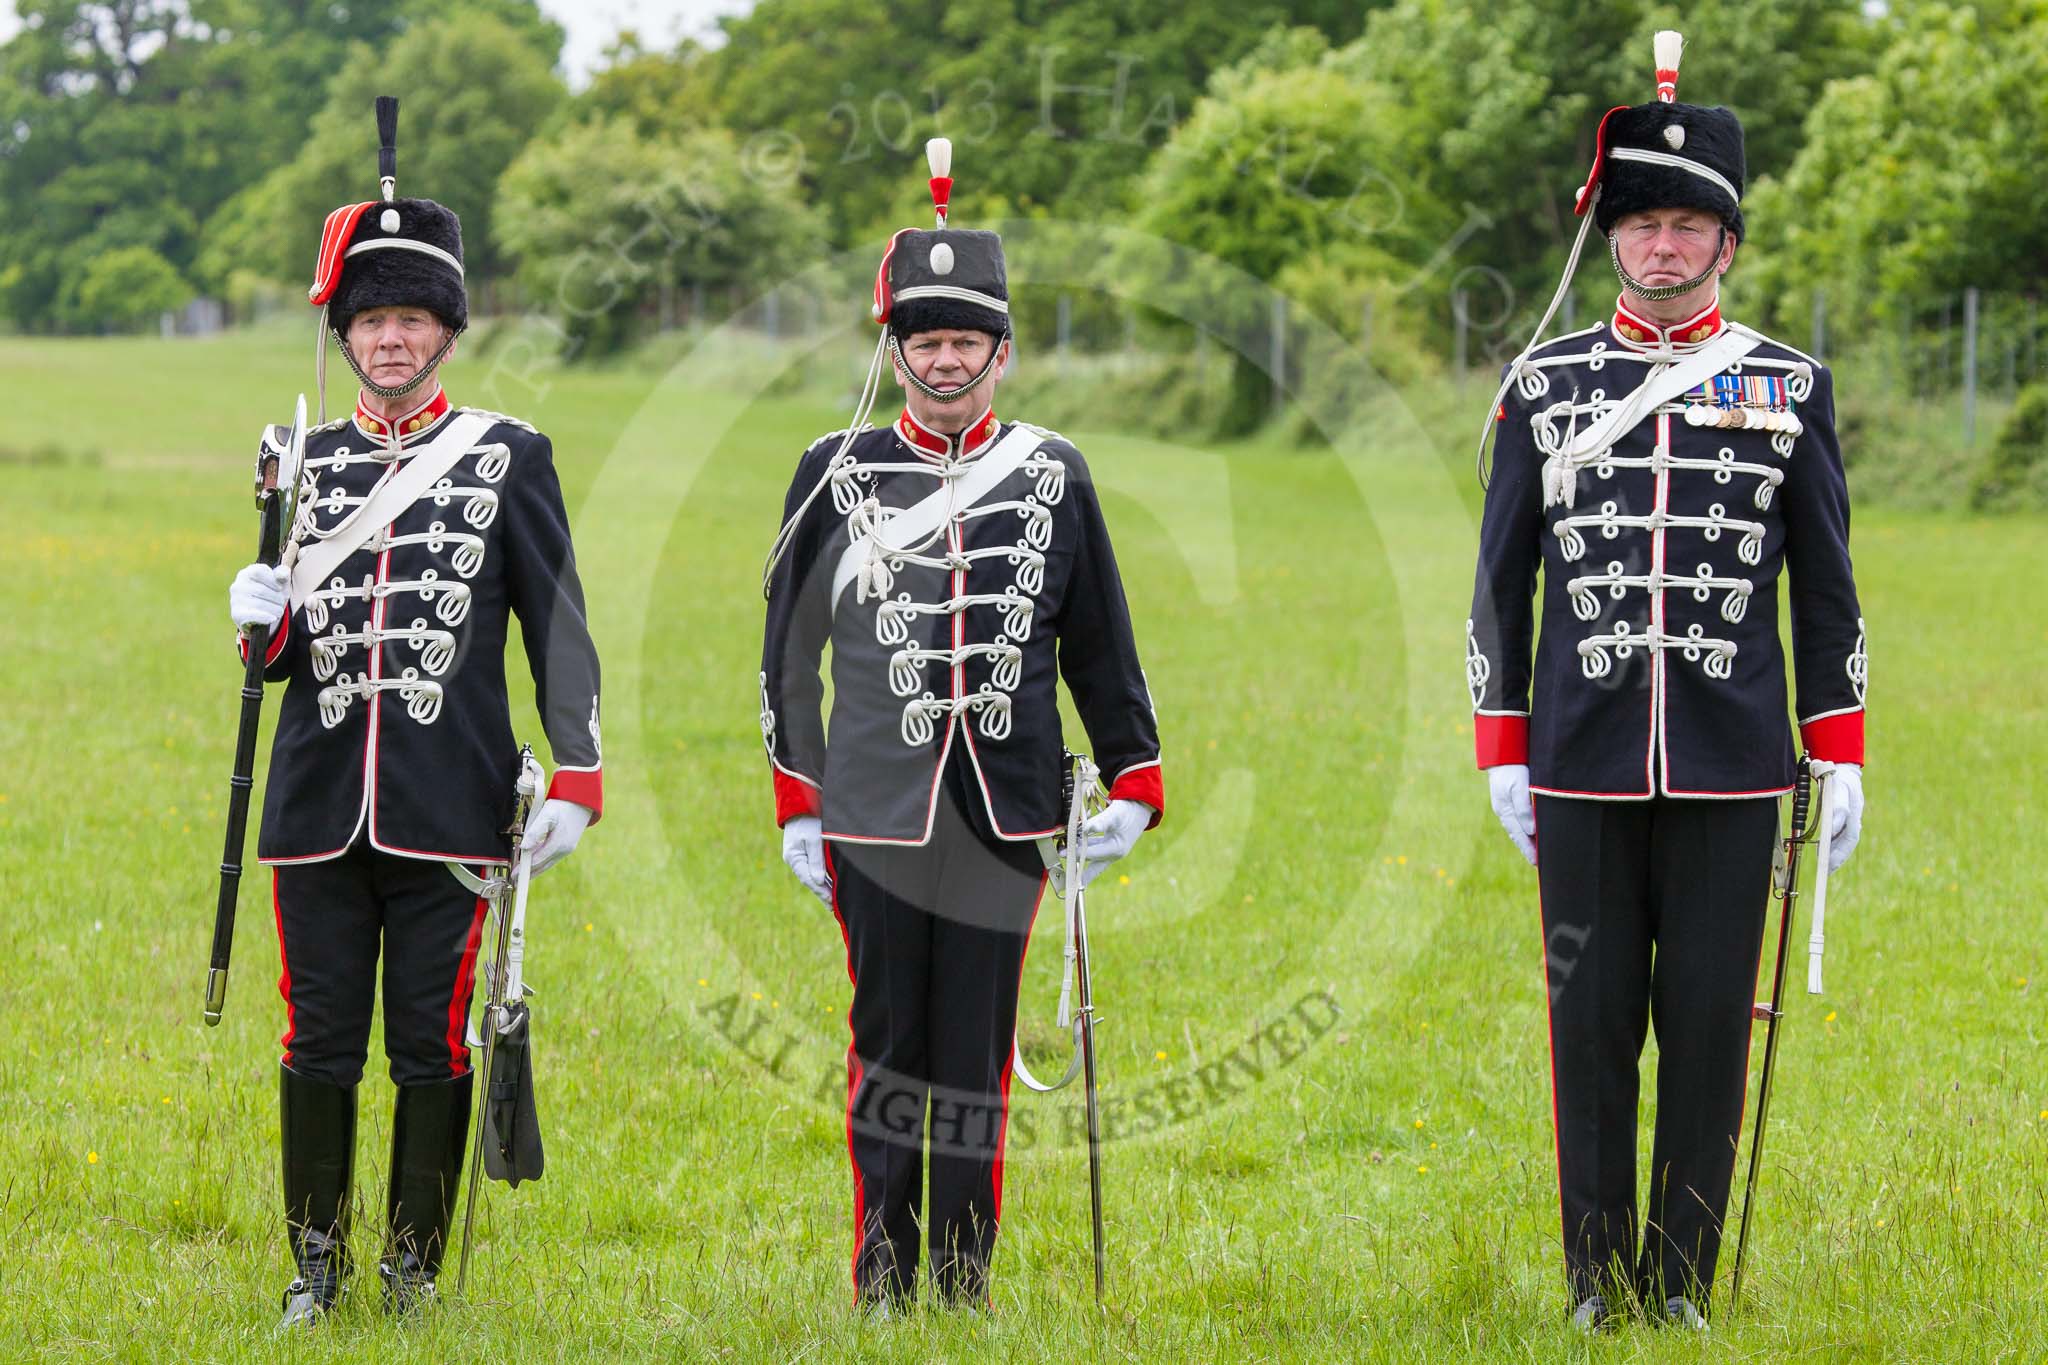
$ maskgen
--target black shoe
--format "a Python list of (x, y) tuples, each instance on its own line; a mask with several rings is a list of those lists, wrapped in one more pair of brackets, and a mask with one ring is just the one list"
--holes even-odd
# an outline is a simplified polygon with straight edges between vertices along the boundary
[(282, 1067), (280, 1071), (281, 1150), (288, 1236), (298, 1274), (283, 1294), (280, 1333), (315, 1325), (337, 1302), (349, 1269), (347, 1240), (356, 1112), (356, 1088), (331, 1085)]
[(1661, 1324), (1703, 1334), (1709, 1332), (1709, 1325), (1703, 1310), (1681, 1295), (1665, 1299), (1661, 1314), (1653, 1312), (1652, 1320)]
[(1593, 1294), (1584, 1299), (1573, 1311), (1570, 1318), (1572, 1326), (1582, 1332), (1590, 1333), (1610, 1329), (1613, 1325), (1613, 1317), (1606, 1299), (1602, 1294)]
[(457, 1199), (469, 1129), (474, 1073), (468, 1074), (436, 1085), (400, 1086), (394, 1114), (392, 1159), (387, 1219), (389, 1249), (378, 1265), (388, 1311), (407, 1314), (431, 1302)]

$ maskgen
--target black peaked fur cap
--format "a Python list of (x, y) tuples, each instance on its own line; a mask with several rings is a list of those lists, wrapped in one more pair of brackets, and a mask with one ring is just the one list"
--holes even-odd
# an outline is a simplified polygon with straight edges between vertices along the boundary
[[(1615, 111), (1606, 121), (1601, 140), (1608, 154), (1601, 176), (1602, 192), (1595, 211), (1597, 228), (1605, 235), (1623, 215), (1654, 209), (1693, 208), (1715, 214), (1738, 241), (1744, 237), (1745, 225), (1739, 202), (1746, 176), (1743, 129), (1737, 114), (1726, 108), (1653, 101)], [(1619, 146), (1684, 158), (1705, 165), (1733, 185), (1739, 197), (1733, 198), (1711, 180), (1682, 167), (1616, 159), (1610, 153)]]
[[(354, 314), (375, 307), (412, 306), (428, 308), (456, 333), (466, 328), (468, 318), (466, 292), (462, 276), (440, 259), (421, 251), (395, 247), (366, 251), (346, 259), (329, 311), (330, 326), (344, 334)], [(460, 262), (463, 258), (460, 223), (455, 212), (429, 199), (399, 198), (391, 202), (374, 204), (361, 215), (348, 245), (397, 237), (415, 241), (444, 250)], [(391, 210), (398, 214), (397, 231), (386, 232), (381, 219)]]
[[(889, 327), (900, 340), (921, 332), (958, 329), (986, 332), (1000, 339), (1011, 331), (1007, 314), (970, 301), (947, 297), (901, 299), (902, 292), (922, 287), (945, 286), (968, 290), (1008, 302), (1006, 270), (1001, 237), (993, 231), (944, 228), (904, 232), (897, 240), (889, 260), (888, 285), (891, 296)], [(943, 244), (953, 256), (949, 268), (941, 272), (933, 262), (934, 249)], [(945, 264), (945, 253), (940, 253), (939, 265)]]

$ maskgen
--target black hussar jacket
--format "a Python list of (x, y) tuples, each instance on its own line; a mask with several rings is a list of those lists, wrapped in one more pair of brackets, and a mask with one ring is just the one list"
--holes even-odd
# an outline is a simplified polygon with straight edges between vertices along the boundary
[[(1058, 435), (985, 416), (956, 439), (923, 429), (906, 411), (889, 429), (862, 430), (840, 454), (844, 432), (825, 437), (804, 452), (785, 502), (786, 549), (771, 571), (761, 674), (760, 723), (773, 770), (778, 825), (799, 814), (821, 815), (826, 836), (849, 841), (919, 845), (930, 839), (947, 754), (964, 744), (995, 831), (1004, 839), (1040, 838), (1064, 827), (1062, 735), (1055, 680), (1064, 677), (1113, 798), (1139, 800), (1160, 812), (1164, 803), (1156, 722), (1107, 528), (1087, 466), (1077, 450)], [(884, 547), (877, 532), (902, 511), (934, 496), (947, 500), (930, 537)], [(1019, 430), (1035, 447), (1022, 464), (976, 497), (974, 467)], [(822, 723), (821, 654), (830, 642), (833, 695), (829, 736)]]
[[(599, 662), (587, 625), (564, 504), (548, 438), (524, 423), (494, 413), (488, 425), (447, 473), (292, 608), (266, 653), (268, 679), (287, 681), (271, 756), (258, 854), (265, 863), (310, 863), (338, 856), (360, 836), (378, 850), (403, 856), (480, 863), (505, 860), (518, 762), (504, 669), (508, 622), (516, 613), (556, 769), (548, 794), (602, 810)], [(453, 409), (438, 391), (393, 434), (360, 407), (352, 419), (316, 427), (309, 435), (292, 540), (303, 549), (331, 535), (377, 487), (471, 410)]]
[[(1721, 318), (1717, 306), (1665, 330), (1621, 308), (1612, 320), (1544, 345), (1527, 358), (1497, 415), (1494, 473), (1486, 494), (1465, 659), (1480, 767), (1526, 762), (1532, 789), (1550, 795), (1616, 799), (1765, 796), (1791, 789), (1795, 764), (1779, 625), (1779, 579), (1788, 573), (1797, 713), (1803, 745), (1815, 758), (1861, 764), (1867, 656), (1849, 549), (1849, 507), (1828, 370), (1806, 355)], [(1645, 409), (1624, 429), (1604, 429), (1602, 419), (1639, 393), (1711, 347), (1707, 376)], [(1543, 582), (1540, 635), (1533, 606), (1539, 568)], [(1719, 365), (1737, 339), (1754, 347)]]

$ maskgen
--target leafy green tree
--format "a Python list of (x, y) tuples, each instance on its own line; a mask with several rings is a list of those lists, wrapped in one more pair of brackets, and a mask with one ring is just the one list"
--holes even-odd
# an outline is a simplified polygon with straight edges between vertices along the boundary
[(633, 336), (637, 320), (667, 287), (767, 287), (815, 260), (825, 247), (822, 217), (785, 183), (758, 173), (730, 132), (713, 129), (658, 139), (642, 137), (624, 119), (573, 124), (529, 147), (502, 177), (495, 216), (498, 249), (518, 262), (517, 277), (529, 302), (560, 318), (578, 351), (595, 355), (614, 348)]
[(398, 193), (432, 198), (455, 211), (463, 222), (465, 267), (473, 288), (502, 270), (491, 224), (498, 178), (567, 94), (546, 60), (521, 32), (489, 17), (459, 16), (406, 31), (381, 61), (364, 49), (332, 79), (327, 103), (313, 119), (305, 145), (296, 159), (275, 171), (244, 210), (272, 215), (260, 232), (230, 218), (223, 226), (269, 248), (257, 267), (281, 279), (309, 278), (321, 223), (336, 205), (377, 197), (373, 95), (385, 91), (401, 91), (398, 136)]
[(801, 150), (805, 186), (831, 214), (837, 239), (846, 243), (912, 220), (923, 200), (920, 150), (926, 137), (943, 134), (955, 141), (962, 221), (979, 216), (985, 196), (1002, 196), (1027, 214), (1045, 210), (1088, 219), (1122, 214), (1129, 185), (1192, 107), (1211, 71), (1238, 58), (1277, 23), (1319, 23), (1347, 37), (1358, 29), (1358, 6), (1323, 0), (1246, 0), (1232, 5), (1176, 0), (1127, 0), (1115, 5), (1079, 5), (1050, 0), (763, 0), (746, 17), (723, 21), (727, 41), (715, 55), (718, 103), (725, 123), (743, 134), (785, 139)]
[(77, 280), (75, 306), (80, 317), (118, 328), (128, 328), (155, 321), (162, 313), (180, 310), (194, 297), (190, 287), (174, 267), (157, 252), (145, 246), (129, 246), (106, 251), (90, 259)]
[(1902, 12), (1892, 44), (1868, 75), (1832, 83), (1811, 112), (1802, 149), (1784, 174), (1760, 186), (1753, 200), (1757, 253), (1745, 293), (1789, 326), (1803, 322), (1815, 290), (1824, 290), (1836, 331), (1865, 319), (1909, 317), (1930, 300), (1973, 285), (1991, 289), (2039, 291), (2048, 275), (2048, 217), (2043, 216), (2039, 168), (2048, 157), (2048, 25), (2038, 4), (1992, 3), (1970, 7), (1927, 4)]

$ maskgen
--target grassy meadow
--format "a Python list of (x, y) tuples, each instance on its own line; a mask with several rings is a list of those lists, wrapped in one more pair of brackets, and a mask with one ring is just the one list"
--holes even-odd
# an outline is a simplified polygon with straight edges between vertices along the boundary
[[(1426, 428), (1390, 402), (1369, 445), (1201, 450), (1074, 429), (1102, 484), (1163, 732), (1169, 816), (1091, 902), (1109, 1143), (1107, 1306), (1091, 1302), (1086, 1166), (1074, 1096), (1016, 1095), (993, 1313), (866, 1324), (850, 1308), (851, 1187), (842, 1126), (847, 980), (838, 928), (783, 869), (756, 722), (761, 563), (796, 454), (847, 417), (838, 391), (791, 375), (851, 372), (852, 340), (775, 349), (713, 334), (668, 368), (555, 369), (513, 334), (450, 366), (452, 398), (522, 415), (554, 436), (605, 673), (607, 812), (574, 857), (537, 884), (528, 928), (548, 1177), (515, 1192), (487, 1186), (471, 1290), (420, 1323), (388, 1324), (369, 1273), (319, 1335), (280, 1344), (269, 1336), (286, 1270), (276, 1156), (277, 951), (264, 877), (245, 884), (225, 1022), (199, 1020), (238, 686), (224, 588), (256, 541), (248, 478), (256, 431), (312, 384), (305, 321), (211, 340), (0, 341), (0, 696), (0, 1021), (0, 1358), (46, 1360), (1831, 1360), (2048, 1360), (2048, 885), (2040, 823), (2048, 813), (2048, 623), (2035, 586), (2043, 523), (1859, 508), (1854, 541), (1875, 671), (1864, 843), (1831, 891), (1829, 995), (1791, 999), (1746, 1302), (1720, 1311), (1705, 1344), (1638, 1326), (1585, 1342), (1564, 1325), (1534, 877), (1496, 827), (1472, 760), (1461, 656), (1476, 521), (1465, 421)], [(358, 1264), (375, 1257), (391, 1096), (374, 1041), (358, 1153)], [(1024, 1038), (1051, 1065), (1059, 944), (1047, 921), (1027, 965)], [(352, 401), (334, 364), (332, 411)]]

